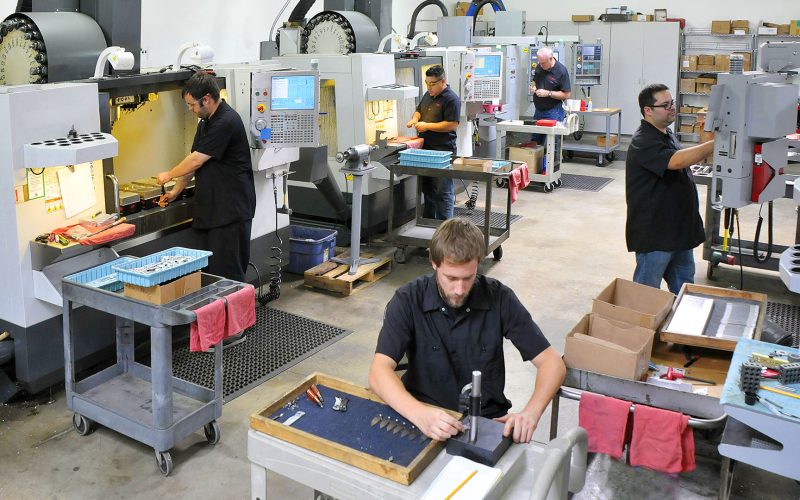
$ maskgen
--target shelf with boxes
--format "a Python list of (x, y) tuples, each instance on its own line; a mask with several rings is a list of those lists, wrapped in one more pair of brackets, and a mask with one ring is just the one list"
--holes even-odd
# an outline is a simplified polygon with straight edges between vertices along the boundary
[(713, 21), (711, 28), (700, 29), (696, 28), (687, 28), (681, 34), (680, 83), (677, 99), (678, 113), (675, 129), (682, 141), (695, 142), (699, 139), (699, 129), (696, 124), (697, 114), (704, 111), (711, 88), (716, 82), (718, 74), (730, 71), (730, 56), (734, 54), (741, 55), (743, 60), (743, 71), (749, 71), (753, 67), (756, 46), (755, 37), (751, 32), (748, 20), (735, 20), (733, 21)]

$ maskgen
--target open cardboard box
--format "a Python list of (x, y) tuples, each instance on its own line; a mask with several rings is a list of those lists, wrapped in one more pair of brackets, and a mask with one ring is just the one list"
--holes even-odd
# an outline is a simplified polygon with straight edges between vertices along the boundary
[(586, 314), (566, 336), (564, 361), (568, 367), (633, 380), (641, 380), (647, 372), (652, 349), (655, 332), (650, 329), (606, 318), (596, 314)]
[(162, 284), (149, 287), (145, 287), (126, 283), (124, 289), (124, 296), (159, 305), (163, 305), (176, 300), (200, 289), (201, 287), (201, 271), (196, 272), (180, 277), (172, 281)]
[(616, 277), (593, 301), (592, 312), (608, 318), (643, 327), (652, 330), (657, 330), (671, 310), (675, 297), (672, 293)]
[(460, 157), (454, 160), (452, 168), (455, 170), (475, 171), (482, 172), (491, 172), (493, 165), (491, 160), (472, 158)]

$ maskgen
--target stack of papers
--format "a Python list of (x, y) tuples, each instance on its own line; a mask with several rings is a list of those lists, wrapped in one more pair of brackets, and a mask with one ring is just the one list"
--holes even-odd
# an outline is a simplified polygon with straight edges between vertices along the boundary
[(703, 335), (711, 313), (714, 303), (713, 299), (696, 296), (684, 295), (677, 307), (674, 315), (666, 331), (673, 333), (698, 336)]
[(462, 457), (453, 457), (433, 482), (423, 496), (423, 500), (443, 500), (447, 498), (454, 500), (476, 500), (483, 499), (502, 475), (502, 470), (486, 466)]

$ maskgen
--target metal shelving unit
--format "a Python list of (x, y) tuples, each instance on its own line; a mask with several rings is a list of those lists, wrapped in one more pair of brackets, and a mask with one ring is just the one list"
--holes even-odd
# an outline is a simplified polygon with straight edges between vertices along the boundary
[[(716, 55), (722, 53), (745, 52), (750, 53), (751, 69), (755, 67), (756, 61), (757, 35), (753, 34), (738, 35), (734, 34), (722, 34), (712, 33), (710, 28), (687, 28), (681, 32), (681, 55), (696, 55), (703, 54)], [(686, 105), (701, 106), (706, 104), (709, 93), (689, 92), (679, 91), (676, 101), (676, 109)], [(679, 131), (681, 124), (694, 123), (695, 115), (690, 113), (678, 113), (675, 128), (677, 134), (686, 142), (697, 142), (700, 134)], [(679, 68), (681, 77), (695, 77), (701, 75), (717, 75), (726, 71), (714, 70), (705, 71), (697, 70), (684, 70)]]

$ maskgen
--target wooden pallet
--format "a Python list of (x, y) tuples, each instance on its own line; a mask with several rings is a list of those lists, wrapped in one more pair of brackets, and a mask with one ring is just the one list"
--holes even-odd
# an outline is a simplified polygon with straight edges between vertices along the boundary
[[(392, 256), (379, 256), (380, 261), (368, 264), (360, 265), (354, 275), (348, 274), (349, 265), (327, 261), (304, 272), (304, 282), (306, 286), (336, 292), (348, 296), (370, 285), (391, 272)], [(335, 256), (339, 258), (348, 258), (349, 250)], [(364, 258), (374, 257), (369, 253), (361, 253), (359, 257)]]

